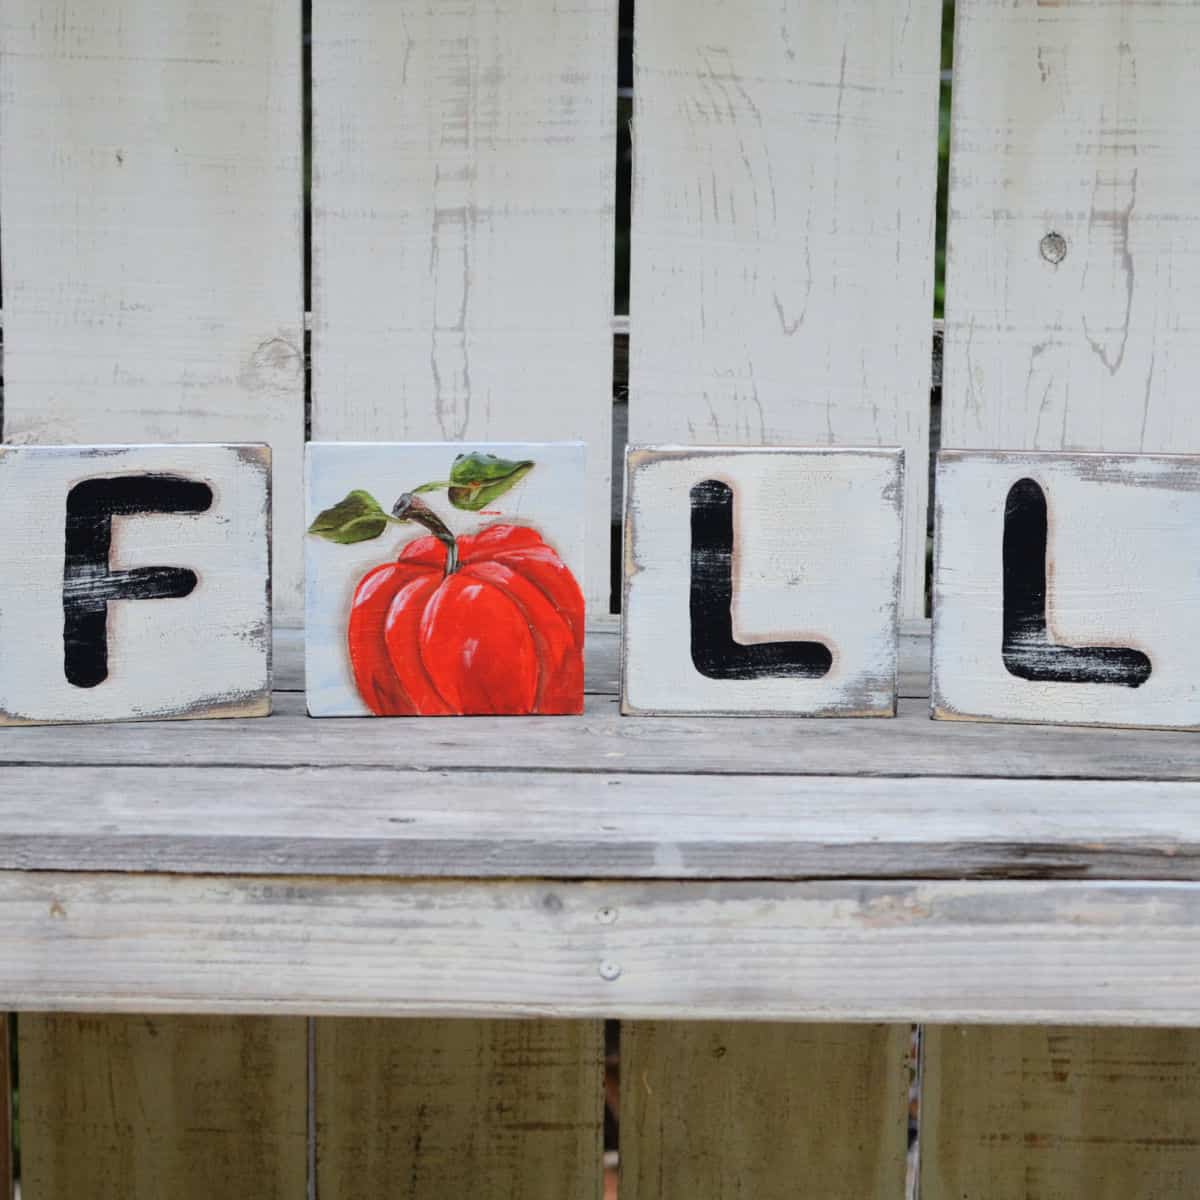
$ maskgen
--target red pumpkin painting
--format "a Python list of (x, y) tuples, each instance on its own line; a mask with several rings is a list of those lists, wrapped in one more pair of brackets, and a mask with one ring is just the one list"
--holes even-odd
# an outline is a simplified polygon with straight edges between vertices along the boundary
[(366, 571), (355, 587), (346, 625), (346, 645), (356, 690), (372, 714), (387, 716), (578, 714), (583, 708), (584, 599), (578, 581), (536, 528), (500, 521), (459, 537), (416, 493), (448, 488), (454, 507), (479, 512), (534, 466), (478, 454), (458, 456), (447, 483), (427, 484), (398, 498), (390, 516), (366, 492), (356, 491), (315, 519), (309, 532), (344, 545), (380, 536), (391, 524), (417, 523), (431, 534), (405, 543), (395, 557)]

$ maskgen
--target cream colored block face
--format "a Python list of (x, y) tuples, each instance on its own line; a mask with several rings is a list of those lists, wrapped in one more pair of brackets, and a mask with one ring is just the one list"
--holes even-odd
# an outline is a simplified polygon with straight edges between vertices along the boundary
[(622, 710), (629, 714), (757, 714), (892, 716), (896, 706), (897, 619), (903, 507), (903, 452), (899, 450), (631, 447), (627, 456)]
[(0, 447), (0, 506), (7, 536), (0, 542), (0, 724), (83, 722), (141, 719), (266, 715), (270, 710), (270, 449), (256, 445), (174, 445), (168, 446)]
[(1200, 608), (1200, 456), (1183, 456), (943, 451), (938, 460), (933, 642), (932, 709), (936, 718), (1200, 729), (1200, 647), (1196, 615)]

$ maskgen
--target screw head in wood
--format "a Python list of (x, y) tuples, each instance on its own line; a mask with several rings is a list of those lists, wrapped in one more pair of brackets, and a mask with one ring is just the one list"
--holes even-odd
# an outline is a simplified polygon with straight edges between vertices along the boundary
[(621, 968), (619, 964), (611, 960), (605, 960), (600, 964), (599, 973), (604, 980), (609, 981), (614, 981), (621, 976)]

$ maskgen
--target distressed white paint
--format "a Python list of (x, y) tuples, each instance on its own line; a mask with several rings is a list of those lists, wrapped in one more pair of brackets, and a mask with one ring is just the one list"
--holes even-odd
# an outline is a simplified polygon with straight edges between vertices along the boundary
[[(258, 769), (220, 766), (6, 766), (0, 776), (0, 869), (388, 877), (638, 879), (721, 879), (1062, 877), (1200, 881), (1200, 790), (1194, 781), (976, 779), (929, 776), (686, 774), (682, 762), (676, 772), (632, 773), (608, 758), (602, 770), (417, 770), (404, 766)], [(337, 796), (337, 820), (330, 820), (330, 796)]]
[[(1180, 452), (1200, 449), (1195, 390), (1200, 370), (1200, 176), (1194, 97), (1200, 94), (1200, 5), (1145, 0), (1103, 4), (1088, 0), (959, 0), (957, 8), (946, 321), (943, 445), (958, 447)], [(1056, 246), (1042, 243), (1053, 232), (1065, 241)]]
[(585, 440), (589, 449), (587, 493), (590, 608), (609, 611), (609, 513), (617, 28), (617, 0), (434, 3), (332, 0), (314, 6), (314, 436), (323, 440)]
[(1191, 968), (1200, 944), (1200, 884), (1106, 884), (1061, 882), (605, 883), (347, 880), (0, 872), (0, 1006), (20, 1010), (379, 1015), (703, 1018), (1176, 1025), (1200, 1023), (1200, 973)]
[(728, 3), (723, 0), (651, 0), (636, 8), (634, 166), (631, 297), (630, 440), (640, 443), (885, 445), (905, 448), (909, 473), (903, 610), (910, 615), (923, 614), (938, 91), (940, 4), (931, 2), (783, 0), (774, 4)]
[[(1200, 456), (1167, 456), (962, 452), (942, 451), (938, 462), (932, 706), (936, 717), (1200, 729), (1200, 651), (1196, 615), (1200, 608)], [(1006, 499), (1013, 484), (1024, 478), (1035, 480), (1045, 493), (1048, 515), (1046, 612), (1050, 639), (1059, 645), (1131, 647), (1151, 659), (1151, 676), (1137, 688), (1108, 683), (1033, 682), (1008, 673), (1002, 658), (1003, 535)]]
[[(456, 535), (476, 533), (490, 525), (503, 523), (533, 526), (556, 552), (582, 586), (584, 570), (586, 448), (579, 443), (309, 443), (307, 454), (307, 522), (357, 488), (367, 490), (389, 514), (399, 496), (425, 483), (447, 479), (457, 453), (476, 450), (510, 460), (534, 460), (535, 466), (515, 487), (478, 512), (459, 511), (449, 503), (445, 490), (421, 496)], [(347, 623), (355, 588), (369, 569), (394, 559), (406, 543), (430, 535), (417, 524), (390, 525), (380, 538), (343, 546), (312, 535), (306, 536), (306, 686), (308, 709), (311, 716), (371, 716), (354, 685), (347, 652)]]
[[(623, 709), (628, 713), (787, 713), (799, 715), (890, 716), (896, 711), (897, 617), (902, 538), (904, 461), (902, 451), (653, 447), (630, 449), (627, 456), (627, 496), (623, 622)], [(740, 644), (810, 639), (824, 643), (834, 656), (831, 670), (821, 678), (714, 679), (700, 672), (693, 659), (691, 644), (691, 488), (708, 478), (723, 482), (733, 489), (733, 635)]]
[[(262, 716), (270, 712), (270, 450), (264, 446), (167, 446), (125, 447), (0, 447), (0, 511), (6, 536), (0, 540), (0, 724), (104, 721), (175, 717)], [(187, 597), (109, 602), (107, 622), (108, 679), (93, 688), (81, 688), (64, 676), (64, 578), (66, 498), (71, 487), (82, 480), (146, 472), (173, 474), (207, 484), (214, 494), (211, 507), (204, 513), (148, 514), (113, 518), (109, 568), (114, 571), (157, 566), (187, 567), (199, 578)]]
[(4, 162), (0, 185), (4, 304), (4, 434), (18, 443), (264, 442), (274, 447), (278, 600), (280, 615), (296, 621), (301, 609), (301, 471), (304, 422), (300, 7), (289, 0), (5, 0), (0, 7), (0, 115)]

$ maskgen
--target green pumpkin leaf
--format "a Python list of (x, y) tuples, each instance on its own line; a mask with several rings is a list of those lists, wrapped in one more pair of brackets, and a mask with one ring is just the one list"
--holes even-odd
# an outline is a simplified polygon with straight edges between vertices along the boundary
[(339, 544), (352, 544), (373, 539), (381, 535), (387, 526), (390, 519), (374, 498), (368, 492), (356, 489), (348, 494), (342, 501), (320, 513), (309, 527), (308, 532)]
[(448, 496), (452, 505), (460, 510), (479, 511), (516, 485), (532, 470), (535, 464), (532, 460), (506, 460), (493, 455), (476, 451), (456, 456), (451, 469)]

